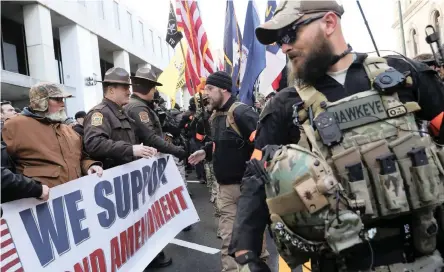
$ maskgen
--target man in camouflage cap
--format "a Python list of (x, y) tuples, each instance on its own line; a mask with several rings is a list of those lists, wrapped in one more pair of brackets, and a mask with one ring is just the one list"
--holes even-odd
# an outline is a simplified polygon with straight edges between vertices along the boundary
[(62, 123), (66, 118), (64, 99), (72, 96), (52, 83), (39, 83), (31, 88), (29, 93), (30, 101), (29, 107), (25, 107), (22, 114), (6, 121), (2, 134), (7, 147), (8, 154), (17, 159), (17, 171), (21, 174), (32, 178), (51, 188), (78, 178), (84, 175), (97, 173), (100, 177), (103, 171), (100, 162), (90, 160), (83, 151), (82, 139), (72, 128)]
[[(267, 225), (282, 260), (293, 270), (311, 260), (311, 270), (319, 272), (384, 271), (442, 271), (443, 261), (436, 247), (444, 243), (436, 238), (444, 231), (442, 217), (433, 215), (433, 208), (443, 203), (443, 175), (430, 173), (440, 185), (433, 189), (412, 185), (413, 167), (405, 167), (404, 163), (416, 163), (409, 154), (425, 150), (423, 154), (437, 150), (443, 151), (429, 137), (419, 137), (416, 119), (431, 121), (444, 114), (444, 96), (441, 83), (434, 73), (424, 73), (411, 65), (414, 61), (397, 56), (375, 57), (352, 51), (345, 38), (342, 29), (344, 9), (335, 1), (293, 0), (289, 1), (281, 0), (271, 20), (256, 28), (256, 37), (263, 44), (277, 44), (288, 57), (291, 68), (288, 78), (294, 78), (289, 87), (282, 90), (264, 107), (258, 123), (253, 158), (248, 162), (242, 184), (229, 252), (242, 267), (241, 271), (262, 272), (271, 271), (259, 258), (262, 235)], [(361, 115), (362, 110), (370, 104), (373, 98), (383, 105), (380, 118), (376, 112)], [(430, 157), (425, 168), (442, 168), (444, 158), (436, 160)], [(411, 109), (391, 115), (392, 103)], [(429, 202), (419, 203), (417, 194), (428, 194)], [(385, 161), (393, 162), (393, 172), (386, 171)], [(404, 132), (416, 140), (407, 143)], [(435, 126), (444, 135), (444, 124)], [(399, 125), (407, 128), (400, 133)], [(377, 234), (370, 232), (371, 228), (376, 228)], [(385, 131), (396, 130), (392, 135)]]

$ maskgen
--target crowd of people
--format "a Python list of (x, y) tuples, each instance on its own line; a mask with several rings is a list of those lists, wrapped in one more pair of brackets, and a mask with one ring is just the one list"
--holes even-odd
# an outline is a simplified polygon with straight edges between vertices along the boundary
[[(36, 198), (47, 201), (51, 188), (87, 175), (102, 175), (104, 170), (161, 153), (172, 155), (185, 183), (189, 172), (194, 169), (198, 180), (209, 188), (209, 200), (214, 206), (214, 214), (219, 220), (217, 235), (222, 241), (221, 252), (222, 271), (241, 271), (269, 272), (265, 233), (267, 225), (280, 254), (292, 269), (311, 260), (313, 272), (362, 271), (375, 268), (391, 271), (439, 271), (443, 268), (444, 226), (444, 123), (444, 67), (431, 55), (422, 54), (413, 60), (394, 55), (375, 58), (352, 50), (343, 37), (340, 19), (345, 10), (334, 1), (288, 1), (282, 1), (271, 20), (256, 29), (256, 37), (263, 44), (277, 43), (288, 57), (288, 87), (266, 97), (258, 96), (252, 107), (239, 102), (232, 92), (232, 76), (221, 70), (211, 74), (189, 102), (186, 112), (177, 105), (169, 110), (155, 87), (162, 85), (150, 68), (140, 68), (132, 78), (124, 68), (114, 67), (106, 72), (102, 82), (104, 100), (87, 112), (79, 111), (72, 119), (66, 116), (65, 100), (72, 96), (53, 83), (39, 83), (29, 90), (29, 106), (17, 111), (8, 101), (1, 102), (2, 140), (2, 203), (23, 198)], [(166, 267), (173, 261), (162, 251), (147, 267)], [(413, 239), (407, 241), (399, 230), (407, 224), (413, 229)], [(378, 230), (375, 237), (367, 235), (370, 228)]]

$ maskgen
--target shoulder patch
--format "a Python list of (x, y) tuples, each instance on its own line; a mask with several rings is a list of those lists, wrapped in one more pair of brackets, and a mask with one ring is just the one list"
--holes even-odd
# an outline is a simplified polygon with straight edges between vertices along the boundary
[(143, 111), (139, 113), (139, 117), (141, 122), (144, 123), (148, 123), (150, 121), (148, 113), (144, 111)]
[(93, 114), (91, 118), (91, 125), (94, 126), (98, 126), (102, 125), (103, 121), (103, 117), (102, 113), (98, 112), (97, 112), (93, 113)]

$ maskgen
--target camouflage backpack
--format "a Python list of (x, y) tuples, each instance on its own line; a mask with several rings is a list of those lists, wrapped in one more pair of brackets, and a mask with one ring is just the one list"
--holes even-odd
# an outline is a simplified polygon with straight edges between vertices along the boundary
[[(347, 97), (333, 103), (328, 102), (324, 95), (311, 86), (300, 89), (296, 88), (303, 102), (302, 109), (294, 107), (295, 122), (301, 126), (301, 144), (284, 146), (275, 151), (268, 159), (266, 169), (270, 178), (266, 185), (267, 203), (271, 216), (271, 229), (280, 254), (292, 269), (304, 263), (310, 258), (322, 254), (331, 254), (340, 258), (342, 252), (373, 237), (366, 225), (397, 218), (402, 215), (412, 215), (413, 246), (421, 254), (432, 254), (436, 248), (437, 222), (433, 215), (433, 209), (444, 202), (444, 150), (435, 145), (429, 137), (421, 137), (413, 113), (421, 109), (416, 102), (402, 103), (395, 92), (391, 93), (373, 89)], [(363, 64), (371, 83), (383, 81), (388, 82), (386, 71), (392, 72), (385, 59), (368, 57)], [(388, 229), (378, 227), (377, 234), (383, 236), (392, 235)], [(308, 116), (313, 116), (311, 125)], [(407, 77), (404, 82), (411, 81)]]

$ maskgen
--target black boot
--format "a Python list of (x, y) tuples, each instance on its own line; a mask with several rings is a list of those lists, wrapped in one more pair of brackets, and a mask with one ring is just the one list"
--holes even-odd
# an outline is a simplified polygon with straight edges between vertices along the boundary
[(152, 268), (159, 268), (166, 267), (172, 264), (172, 260), (169, 256), (168, 258), (162, 250), (145, 269)]

